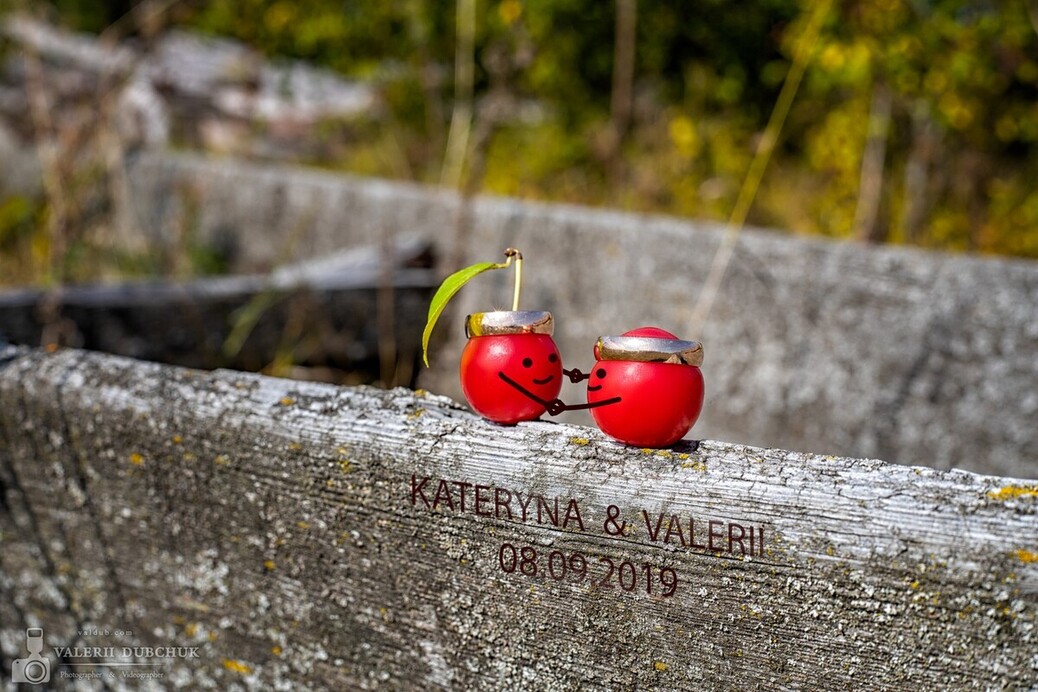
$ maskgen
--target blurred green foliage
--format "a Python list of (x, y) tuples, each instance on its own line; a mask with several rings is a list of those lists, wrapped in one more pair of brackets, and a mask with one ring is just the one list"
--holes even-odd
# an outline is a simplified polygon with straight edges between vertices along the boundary
[[(844, 0), (835, 2), (749, 219), (753, 223), (804, 233), (915, 244), (935, 248), (1038, 257), (1038, 11), (1031, 0)], [(610, 126), (615, 24), (614, 4), (588, 0), (477, 0), (476, 99), (496, 91), (510, 98), (509, 117), (494, 123), (486, 145), (480, 188), (489, 192), (726, 220), (805, 24), (809, 0), (761, 0), (755, 3), (638, 1), (632, 118), (620, 151), (620, 176), (612, 175), (605, 138)], [(387, 108), (379, 123), (367, 123), (327, 164), (368, 174), (438, 182), (452, 106), (456, 4), (423, 0), (193, 0), (179, 6), (176, 21), (206, 32), (238, 38), (271, 56), (301, 58), (380, 85)], [(60, 15), (81, 28), (95, 29), (126, 10), (126, 3), (48, 0)], [(879, 192), (872, 196), (861, 194), (869, 183)], [(862, 167), (869, 156), (879, 165)]]

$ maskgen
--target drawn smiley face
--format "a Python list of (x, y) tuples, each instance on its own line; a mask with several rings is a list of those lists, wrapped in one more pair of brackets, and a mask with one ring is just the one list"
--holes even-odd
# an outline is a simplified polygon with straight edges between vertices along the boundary
[[(552, 367), (561, 362), (559, 357), (558, 352), (554, 351), (547, 354), (546, 360), (550, 370), (540, 379), (532, 377), (532, 372), (530, 382), (538, 387), (547, 385), (561, 373), (561, 364), (556, 367)], [(528, 356), (523, 358), (521, 364), (523, 368), (529, 370), (535, 365), (533, 357)]]
[[(591, 373), (587, 387), (587, 391), (590, 393), (597, 392), (603, 389), (605, 385), (604, 381), (608, 374), (606, 368), (600, 365)], [(593, 384), (596, 380), (599, 384)]]
[(462, 388), (466, 398), (477, 413), (492, 421), (509, 425), (522, 421), (535, 419), (546, 411), (547, 403), (558, 396), (562, 385), (562, 363), (560, 354), (551, 336), (544, 334), (506, 334), (470, 338), (462, 354), (460, 373)]

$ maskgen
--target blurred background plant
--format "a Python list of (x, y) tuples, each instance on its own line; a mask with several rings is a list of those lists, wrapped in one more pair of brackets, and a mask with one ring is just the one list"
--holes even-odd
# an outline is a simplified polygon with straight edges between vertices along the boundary
[[(169, 144), (286, 160), (364, 174), (450, 185), (466, 190), (721, 220), (728, 218), (813, 6), (805, 0), (766, 0), (737, 6), (718, 0), (682, 4), (651, 0), (460, 0), (456, 3), (319, 0), (0, 0), (0, 13), (29, 12), (59, 26), (144, 46), (171, 27), (238, 40), (273, 60), (303, 60), (375, 89), (379, 104), (360, 117), (323, 119), (306, 132), (318, 145), (270, 149), (172, 132)], [(812, 49), (813, 56), (747, 221), (751, 224), (872, 243), (903, 243), (944, 250), (1038, 257), (1038, 15), (1034, 0), (844, 0), (834, 4)], [(0, 283), (51, 282), (126, 273), (194, 274), (221, 271), (218, 255), (192, 246), (188, 228), (181, 249), (107, 253), (119, 203), (119, 161), (129, 145), (113, 136), (112, 107), (104, 100), (120, 77), (113, 73), (91, 88), (99, 100), (80, 99), (80, 124), (61, 132), (48, 118), (48, 94), (34, 87), (30, 54), (25, 83), (45, 183), (41, 194), (7, 194), (0, 202)], [(254, 127), (238, 138), (263, 135)]]

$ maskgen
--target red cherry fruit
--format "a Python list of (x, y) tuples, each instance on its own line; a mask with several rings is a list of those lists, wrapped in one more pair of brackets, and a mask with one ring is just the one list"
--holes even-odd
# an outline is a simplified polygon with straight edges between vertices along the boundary
[(545, 413), (547, 403), (558, 396), (562, 385), (562, 364), (559, 352), (550, 335), (537, 333), (471, 336), (461, 356), (460, 376), (463, 393), (471, 406), (477, 413), (494, 422), (509, 425), (522, 421), (534, 420)]
[[(704, 399), (704, 382), (700, 367), (686, 364), (616, 360), (601, 360), (596, 346), (597, 361), (588, 381), (588, 402), (593, 403), (620, 396), (619, 402), (590, 409), (601, 430), (611, 437), (632, 446), (658, 448), (671, 446), (688, 433), (700, 415)], [(655, 327), (642, 327), (627, 332), (622, 336), (678, 339), (674, 334)]]

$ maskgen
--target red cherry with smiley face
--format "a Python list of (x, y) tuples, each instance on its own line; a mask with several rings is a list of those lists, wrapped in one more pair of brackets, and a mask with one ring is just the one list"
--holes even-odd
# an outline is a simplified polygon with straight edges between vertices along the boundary
[(702, 347), (696, 342), (682, 341), (669, 332), (655, 327), (642, 327), (625, 333), (620, 337), (602, 337), (595, 348), (596, 364), (588, 380), (587, 395), (589, 405), (614, 399), (612, 403), (591, 408), (591, 412), (600, 429), (611, 437), (632, 446), (655, 448), (671, 446), (688, 433), (700, 415), (704, 399), (704, 380), (698, 364), (702, 362)]
[(471, 407), (482, 416), (497, 423), (509, 425), (535, 419), (545, 413), (551, 401), (557, 398), (562, 386), (562, 363), (560, 354), (551, 336), (552, 323), (550, 313), (526, 311), (498, 312), (470, 314), (466, 326), (469, 338), (461, 356), (460, 375), (462, 390)]

